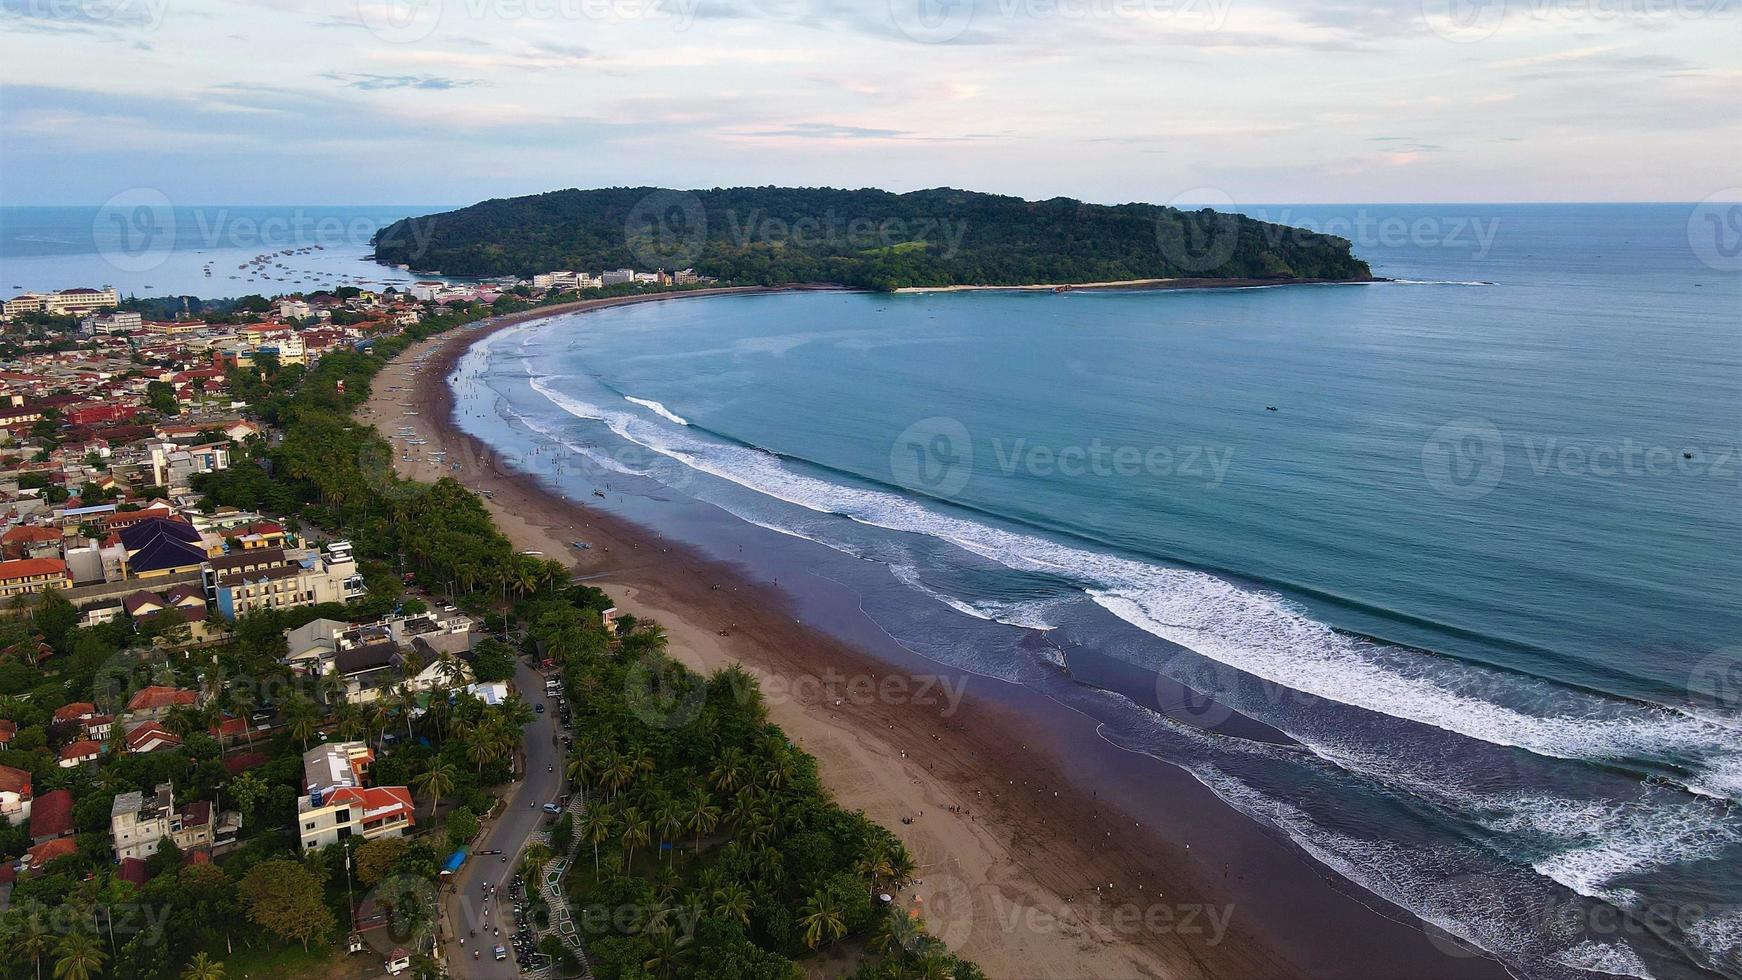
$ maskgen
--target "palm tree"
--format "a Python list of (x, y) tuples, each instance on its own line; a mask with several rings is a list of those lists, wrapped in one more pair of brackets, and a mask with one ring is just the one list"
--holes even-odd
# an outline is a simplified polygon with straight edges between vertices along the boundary
[(803, 906), (800, 921), (804, 928), (805, 943), (812, 949), (837, 941), (846, 934), (846, 926), (843, 916), (833, 896), (827, 890), (819, 890), (807, 898)]
[(721, 793), (731, 793), (741, 785), (744, 778), (745, 768), (742, 750), (736, 747), (728, 747), (720, 753), (718, 762), (710, 775), (714, 788)]
[(429, 768), (415, 780), (419, 790), (432, 798), (431, 813), (433, 817), (439, 805), (440, 798), (453, 790), (457, 774), (452, 763), (437, 759)]
[(378, 751), (386, 729), (393, 719), (393, 705), (385, 698), (379, 696), (368, 710), (369, 727), (376, 732), (376, 747)]
[(225, 971), (222, 962), (211, 960), (206, 953), (200, 952), (193, 959), (182, 975), (182, 980), (225, 980)]
[(400, 684), (393, 690), (392, 697), (395, 712), (404, 717), (407, 728), (407, 737), (408, 743), (413, 736), (412, 725), (415, 710), (418, 706), (417, 701), (417, 694), (408, 685)]
[(704, 832), (710, 832), (717, 826), (720, 815), (720, 808), (714, 804), (704, 789), (697, 788), (685, 808), (685, 823), (696, 834), (696, 853), (700, 854), (700, 838)]
[(621, 814), (621, 835), (627, 854), (627, 865), (632, 868), (634, 847), (647, 844), (650, 839), (649, 823), (637, 807), (626, 807)]
[(300, 694), (294, 694), (285, 704), (282, 712), (290, 735), (300, 741), (306, 753), (308, 746), (308, 742), (318, 730), (320, 714), (319, 709), (310, 701)]
[(878, 891), (880, 883), (891, 876), (893, 871), (886, 845), (880, 841), (872, 844), (865, 853), (855, 864), (855, 872), (867, 880), (873, 892)]
[(53, 973), (55, 980), (89, 980), (100, 971), (107, 957), (93, 938), (83, 933), (74, 932), (66, 935), (56, 944), (56, 961)]
[(41, 956), (49, 950), (49, 933), (44, 927), (39, 914), (34, 912), (22, 916), (19, 927), (12, 937), (13, 948), (19, 955), (28, 956), (34, 961), (37, 979), (41, 978)]
[(687, 934), (679, 935), (669, 925), (661, 924), (649, 930), (647, 936), (650, 946), (650, 955), (643, 963), (644, 969), (658, 977), (669, 977), (688, 974), (684, 967), (688, 964), (692, 938)]
[(712, 914), (737, 920), (742, 926), (749, 927), (749, 913), (754, 906), (753, 900), (741, 884), (735, 882), (729, 882), (714, 890), (712, 897)]
[(595, 859), (595, 876), (599, 871), (599, 845), (609, 838), (613, 832), (612, 820), (609, 813), (600, 807), (589, 805), (581, 814), (578, 831), (581, 837), (591, 843)]
[(684, 814), (675, 801), (663, 795), (655, 804), (651, 816), (658, 831), (662, 847), (684, 827)]
[(899, 909), (890, 908), (878, 921), (870, 940), (871, 949), (886, 955), (894, 955), (900, 960), (905, 960), (911, 952), (917, 949), (924, 936), (923, 926), (917, 917)]

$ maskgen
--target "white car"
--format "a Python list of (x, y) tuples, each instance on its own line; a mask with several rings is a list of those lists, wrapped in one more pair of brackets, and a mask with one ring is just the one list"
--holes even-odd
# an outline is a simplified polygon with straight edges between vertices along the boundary
[(562, 812), (562, 808), (558, 805), (554, 803), (547, 803), (542, 806), (544, 811), (551, 814), (559, 814)]

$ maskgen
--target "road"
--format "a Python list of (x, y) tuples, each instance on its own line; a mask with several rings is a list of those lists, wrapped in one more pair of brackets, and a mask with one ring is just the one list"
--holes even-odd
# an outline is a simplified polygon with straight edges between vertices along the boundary
[[(446, 943), (450, 976), (479, 980), (510, 980), (519, 976), (508, 939), (512, 931), (512, 901), (504, 917), (496, 899), (489, 903), (487, 920), (481, 901), (484, 881), (501, 887), (504, 896), (523, 845), (548, 816), (541, 807), (561, 794), (562, 779), (555, 704), (544, 699), (543, 676), (518, 657), (515, 681), (523, 698), (530, 704), (545, 704), (547, 710), (526, 727), (523, 742), (527, 776), (514, 786), (501, 815), (492, 821), (455, 877), (455, 890), (443, 894), (443, 912), (449, 935), (466, 936), (464, 947), (454, 940)], [(499, 941), (510, 951), (507, 960), (493, 961), (491, 949)], [(477, 854), (481, 850), (501, 850), (502, 856)], [(489, 931), (496, 926), (503, 930), (500, 941)], [(474, 947), (481, 953), (478, 959), (473, 958)], [(475, 928), (479, 933), (474, 939), (469, 931)]]

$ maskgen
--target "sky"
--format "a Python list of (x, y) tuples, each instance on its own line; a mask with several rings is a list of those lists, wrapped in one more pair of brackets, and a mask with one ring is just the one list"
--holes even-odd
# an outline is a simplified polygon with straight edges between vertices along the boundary
[(913, 189), (945, 185), (1038, 198), (1069, 196), (1102, 203), (1688, 201), (1742, 196), (1742, 0), (479, 0), (0, 0), (0, 205), (95, 204), (145, 188), (180, 204), (457, 204), (568, 187), (787, 184)]

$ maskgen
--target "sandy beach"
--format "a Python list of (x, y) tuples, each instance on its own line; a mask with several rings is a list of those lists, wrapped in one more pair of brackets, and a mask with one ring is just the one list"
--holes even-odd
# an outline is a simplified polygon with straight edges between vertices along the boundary
[[(460, 353), (506, 320), (422, 342), (402, 354), (376, 378), (371, 399), (358, 415), (386, 433), (407, 425), (440, 460), (394, 458), (400, 474), (422, 480), (451, 477), (480, 492), (514, 547), (572, 561), (577, 574), (610, 593), (624, 611), (656, 619), (669, 632), (671, 655), (703, 671), (737, 661), (765, 680), (773, 720), (818, 760), (824, 781), (837, 798), (899, 834), (917, 860), (920, 880), (895, 901), (922, 904), (931, 929), (996, 978), (1395, 976), (1504, 976), (1488, 959), (1448, 957), (1404, 917), (1320, 868), (1223, 805), (1187, 775), (1152, 760), (1119, 752), (1097, 738), (1092, 721), (1059, 710), (1038, 725), (1035, 716), (1057, 706), (1006, 684), (997, 697), (951, 688), (952, 679), (897, 667), (798, 620), (788, 596), (735, 563), (710, 560), (598, 507), (567, 501), (499, 460), (452, 424), (453, 396), (444, 381)], [(1142, 772), (1127, 794), (1093, 789), (1081, 756)], [(515, 319), (659, 298), (577, 303)], [(831, 976), (846, 968), (840, 951), (816, 971)], [(879, 695), (852, 697), (844, 678), (854, 678)], [(1112, 797), (1142, 800), (1142, 822)], [(569, 547), (578, 538), (592, 544), (586, 552)]]

